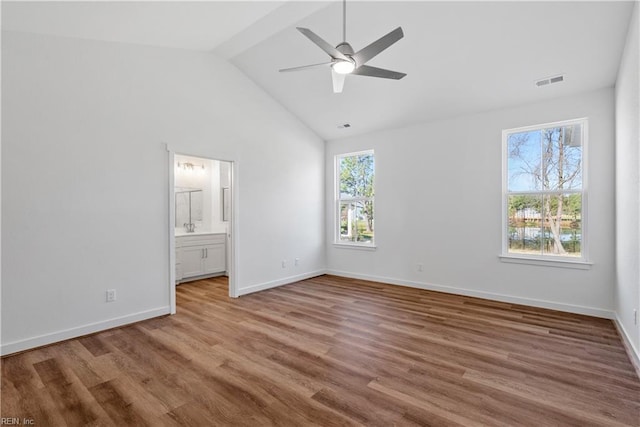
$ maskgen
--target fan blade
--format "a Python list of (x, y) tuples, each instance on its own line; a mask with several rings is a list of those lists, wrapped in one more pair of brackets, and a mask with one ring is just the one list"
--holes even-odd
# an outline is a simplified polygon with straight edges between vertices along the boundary
[(326, 63), (321, 63), (309, 65), (294, 67), (290, 68), (280, 69), (279, 72), (287, 72), (304, 70), (318, 68), (324, 67), (333, 63), (331, 62), (324, 62)]
[(385, 69), (364, 65), (356, 68), (351, 74), (383, 78), (399, 80), (406, 76), (406, 73), (402, 73)]
[(333, 89), (334, 93), (342, 93), (346, 76), (345, 74), (340, 74), (332, 70), (332, 75)]
[(298, 32), (299, 31), (313, 42), (334, 59), (340, 59), (348, 61), (348, 58), (334, 47), (311, 31), (307, 28), (297, 27)]
[(399, 40), (404, 36), (402, 28), (399, 27), (355, 53), (352, 57), (356, 62), (357, 67), (363, 65), (377, 55)]

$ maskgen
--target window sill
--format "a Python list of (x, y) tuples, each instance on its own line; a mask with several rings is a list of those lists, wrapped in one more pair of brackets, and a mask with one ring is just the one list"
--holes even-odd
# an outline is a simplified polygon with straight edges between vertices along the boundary
[(551, 267), (575, 269), (589, 270), (594, 263), (581, 260), (560, 259), (556, 258), (551, 259), (549, 258), (542, 258), (522, 256), (511, 254), (507, 255), (499, 255), (501, 262), (544, 266)]
[(339, 243), (333, 242), (333, 246), (340, 249), (351, 249), (369, 251), (376, 251), (377, 247), (378, 246), (372, 245), (355, 244), (345, 243)]

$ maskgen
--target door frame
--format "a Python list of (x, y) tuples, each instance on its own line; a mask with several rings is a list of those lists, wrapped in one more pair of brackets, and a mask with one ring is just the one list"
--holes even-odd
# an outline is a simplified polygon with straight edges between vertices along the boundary
[(237, 242), (238, 228), (238, 211), (237, 207), (238, 195), (238, 174), (239, 168), (237, 159), (221, 156), (208, 152), (175, 150), (172, 146), (166, 144), (168, 155), (168, 227), (169, 283), (170, 314), (176, 314), (176, 299), (175, 266), (176, 262), (175, 245), (175, 155), (181, 155), (195, 157), (211, 160), (230, 162), (231, 198), (230, 202), (231, 216), (231, 223), (227, 230), (227, 241), (229, 245), (227, 252), (227, 266), (229, 297), (238, 298), (237, 281), (237, 270), (238, 248)]

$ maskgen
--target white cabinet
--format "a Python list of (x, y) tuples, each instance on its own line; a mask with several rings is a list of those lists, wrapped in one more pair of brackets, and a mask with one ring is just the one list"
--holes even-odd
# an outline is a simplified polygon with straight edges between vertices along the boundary
[(226, 270), (226, 248), (224, 243), (220, 244), (209, 244), (204, 247), (204, 251), (205, 251), (203, 260), (204, 274), (210, 274), (214, 273), (223, 272)]
[(204, 274), (204, 248), (197, 246), (187, 247), (181, 248), (181, 254), (182, 278), (192, 277), (202, 275)]
[(176, 282), (184, 281), (191, 278), (199, 278), (205, 276), (221, 274), (226, 271), (226, 234), (223, 233), (219, 234), (205, 234), (181, 236), (176, 237)]

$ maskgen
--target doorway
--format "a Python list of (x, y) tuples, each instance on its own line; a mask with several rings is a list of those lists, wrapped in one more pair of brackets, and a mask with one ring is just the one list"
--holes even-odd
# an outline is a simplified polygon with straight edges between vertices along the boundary
[(193, 281), (207, 278), (227, 276), (229, 297), (236, 297), (235, 277), (236, 221), (234, 201), (237, 190), (235, 183), (236, 166), (234, 161), (174, 152), (168, 148), (169, 154), (169, 267), (170, 306), (172, 315), (176, 312), (176, 286)]

